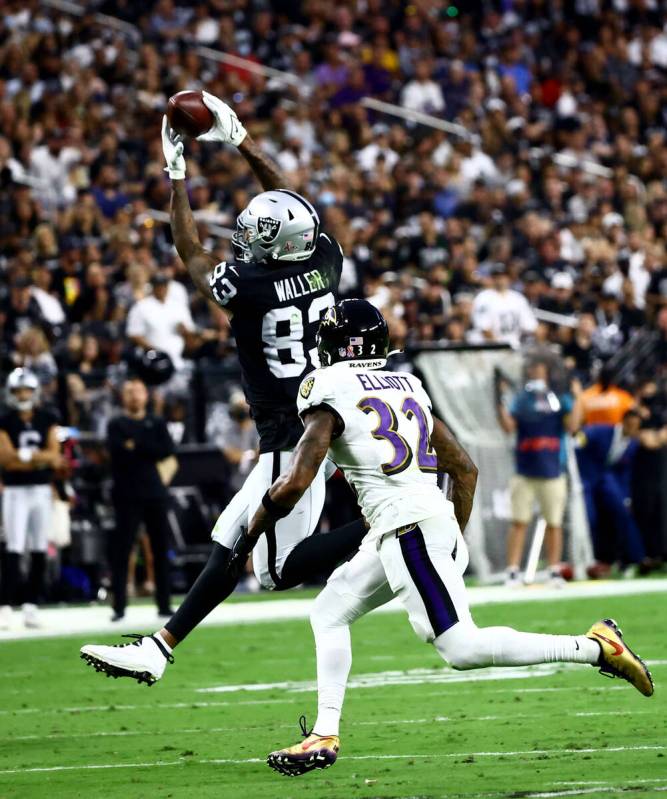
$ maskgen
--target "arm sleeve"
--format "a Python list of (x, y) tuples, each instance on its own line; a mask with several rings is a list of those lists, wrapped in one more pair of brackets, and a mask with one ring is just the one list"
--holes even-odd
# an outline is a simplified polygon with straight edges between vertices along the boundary
[(343, 419), (336, 407), (336, 401), (334, 384), (330, 377), (321, 370), (316, 370), (306, 377), (301, 383), (297, 397), (297, 410), (302, 420), (308, 412), (321, 408), (325, 409), (332, 413), (337, 421), (336, 427), (333, 438), (337, 438), (343, 433), (345, 426)]
[(318, 248), (326, 248), (327, 260), (331, 261), (335, 278), (336, 290), (340, 280), (343, 266), (344, 254), (339, 242), (327, 232), (321, 231), (319, 235), (318, 244)]
[(224, 261), (216, 265), (210, 275), (209, 280), (211, 290), (217, 304), (230, 310), (233, 310), (239, 298), (241, 283), (238, 267), (233, 264), (229, 265)]

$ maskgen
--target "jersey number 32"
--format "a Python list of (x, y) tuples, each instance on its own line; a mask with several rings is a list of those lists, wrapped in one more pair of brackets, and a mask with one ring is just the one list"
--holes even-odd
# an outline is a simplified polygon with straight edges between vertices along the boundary
[[(382, 472), (387, 475), (396, 475), (408, 468), (414, 457), (413, 450), (409, 443), (398, 431), (398, 418), (392, 406), (384, 400), (375, 396), (364, 397), (356, 406), (366, 414), (374, 412), (379, 421), (372, 433), (373, 439), (388, 441), (394, 449), (394, 456), (391, 461), (381, 464)], [(401, 406), (401, 413), (409, 420), (417, 420), (417, 466), (421, 472), (437, 472), (437, 456), (431, 446), (426, 412), (413, 397), (406, 397)]]

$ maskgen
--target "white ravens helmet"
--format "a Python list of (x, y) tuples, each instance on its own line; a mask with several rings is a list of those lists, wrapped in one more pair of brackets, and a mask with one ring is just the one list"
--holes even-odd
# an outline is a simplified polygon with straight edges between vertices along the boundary
[(304, 198), (298, 194), (286, 189), (278, 189), (264, 192), (256, 196), (237, 217), (237, 229), (232, 238), (232, 247), (236, 258), (242, 262), (259, 261), (301, 261), (310, 257), (316, 246), (319, 229), (319, 218), (313, 206)]
[[(39, 402), (40, 394), (40, 383), (35, 373), (25, 368), (16, 368), (10, 374), (7, 380), (6, 387), (6, 402), (8, 406), (17, 410), (22, 411), (30, 410)], [(19, 400), (16, 392), (23, 388), (32, 390), (31, 396), (27, 399)]]

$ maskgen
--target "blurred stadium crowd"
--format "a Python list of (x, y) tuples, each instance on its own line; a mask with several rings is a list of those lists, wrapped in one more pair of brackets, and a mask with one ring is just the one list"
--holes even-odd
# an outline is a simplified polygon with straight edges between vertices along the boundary
[[(196, 296), (171, 243), (166, 217), (170, 190), (160, 146), (160, 122), (168, 97), (179, 90), (205, 88), (232, 103), (246, 126), (278, 162), (294, 188), (312, 200), (345, 251), (342, 296), (367, 296), (387, 314), (396, 347), (429, 342), (523, 341), (558, 353), (586, 387), (605, 363), (641, 403), (644, 425), (660, 430), (667, 420), (664, 385), (667, 356), (667, 34), (661, 0), (508, 0), (467, 2), (366, 0), (362, 2), (210, 0), (179, 5), (177, 0), (83, 2), (79, 14), (36, 0), (5, 1), (0, 26), (0, 323), (3, 373), (20, 364), (37, 370), (45, 393), (70, 426), (101, 433), (114, 408), (119, 380), (138, 363), (149, 375), (175, 367), (154, 397), (182, 442), (204, 440), (210, 369), (235, 368), (234, 345), (223, 316)], [(243, 160), (231, 149), (187, 141), (189, 192), (204, 243), (223, 260), (230, 254), (226, 231), (258, 187)], [(453, 123), (452, 133), (370, 109), (363, 98), (372, 98)], [(267, 74), (216, 60), (209, 47), (280, 71)], [(509, 297), (521, 306), (520, 324), (503, 325), (502, 310)], [(141, 351), (165, 351), (171, 362), (147, 363)], [(644, 343), (641, 356), (633, 357), (632, 339)]]

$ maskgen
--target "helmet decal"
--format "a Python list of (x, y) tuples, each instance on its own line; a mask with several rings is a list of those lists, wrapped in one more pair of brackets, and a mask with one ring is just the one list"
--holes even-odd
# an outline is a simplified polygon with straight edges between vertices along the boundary
[(281, 221), (271, 217), (259, 217), (257, 223), (257, 231), (260, 238), (267, 243), (270, 243), (274, 241), (278, 235), (282, 226), (282, 222)]

